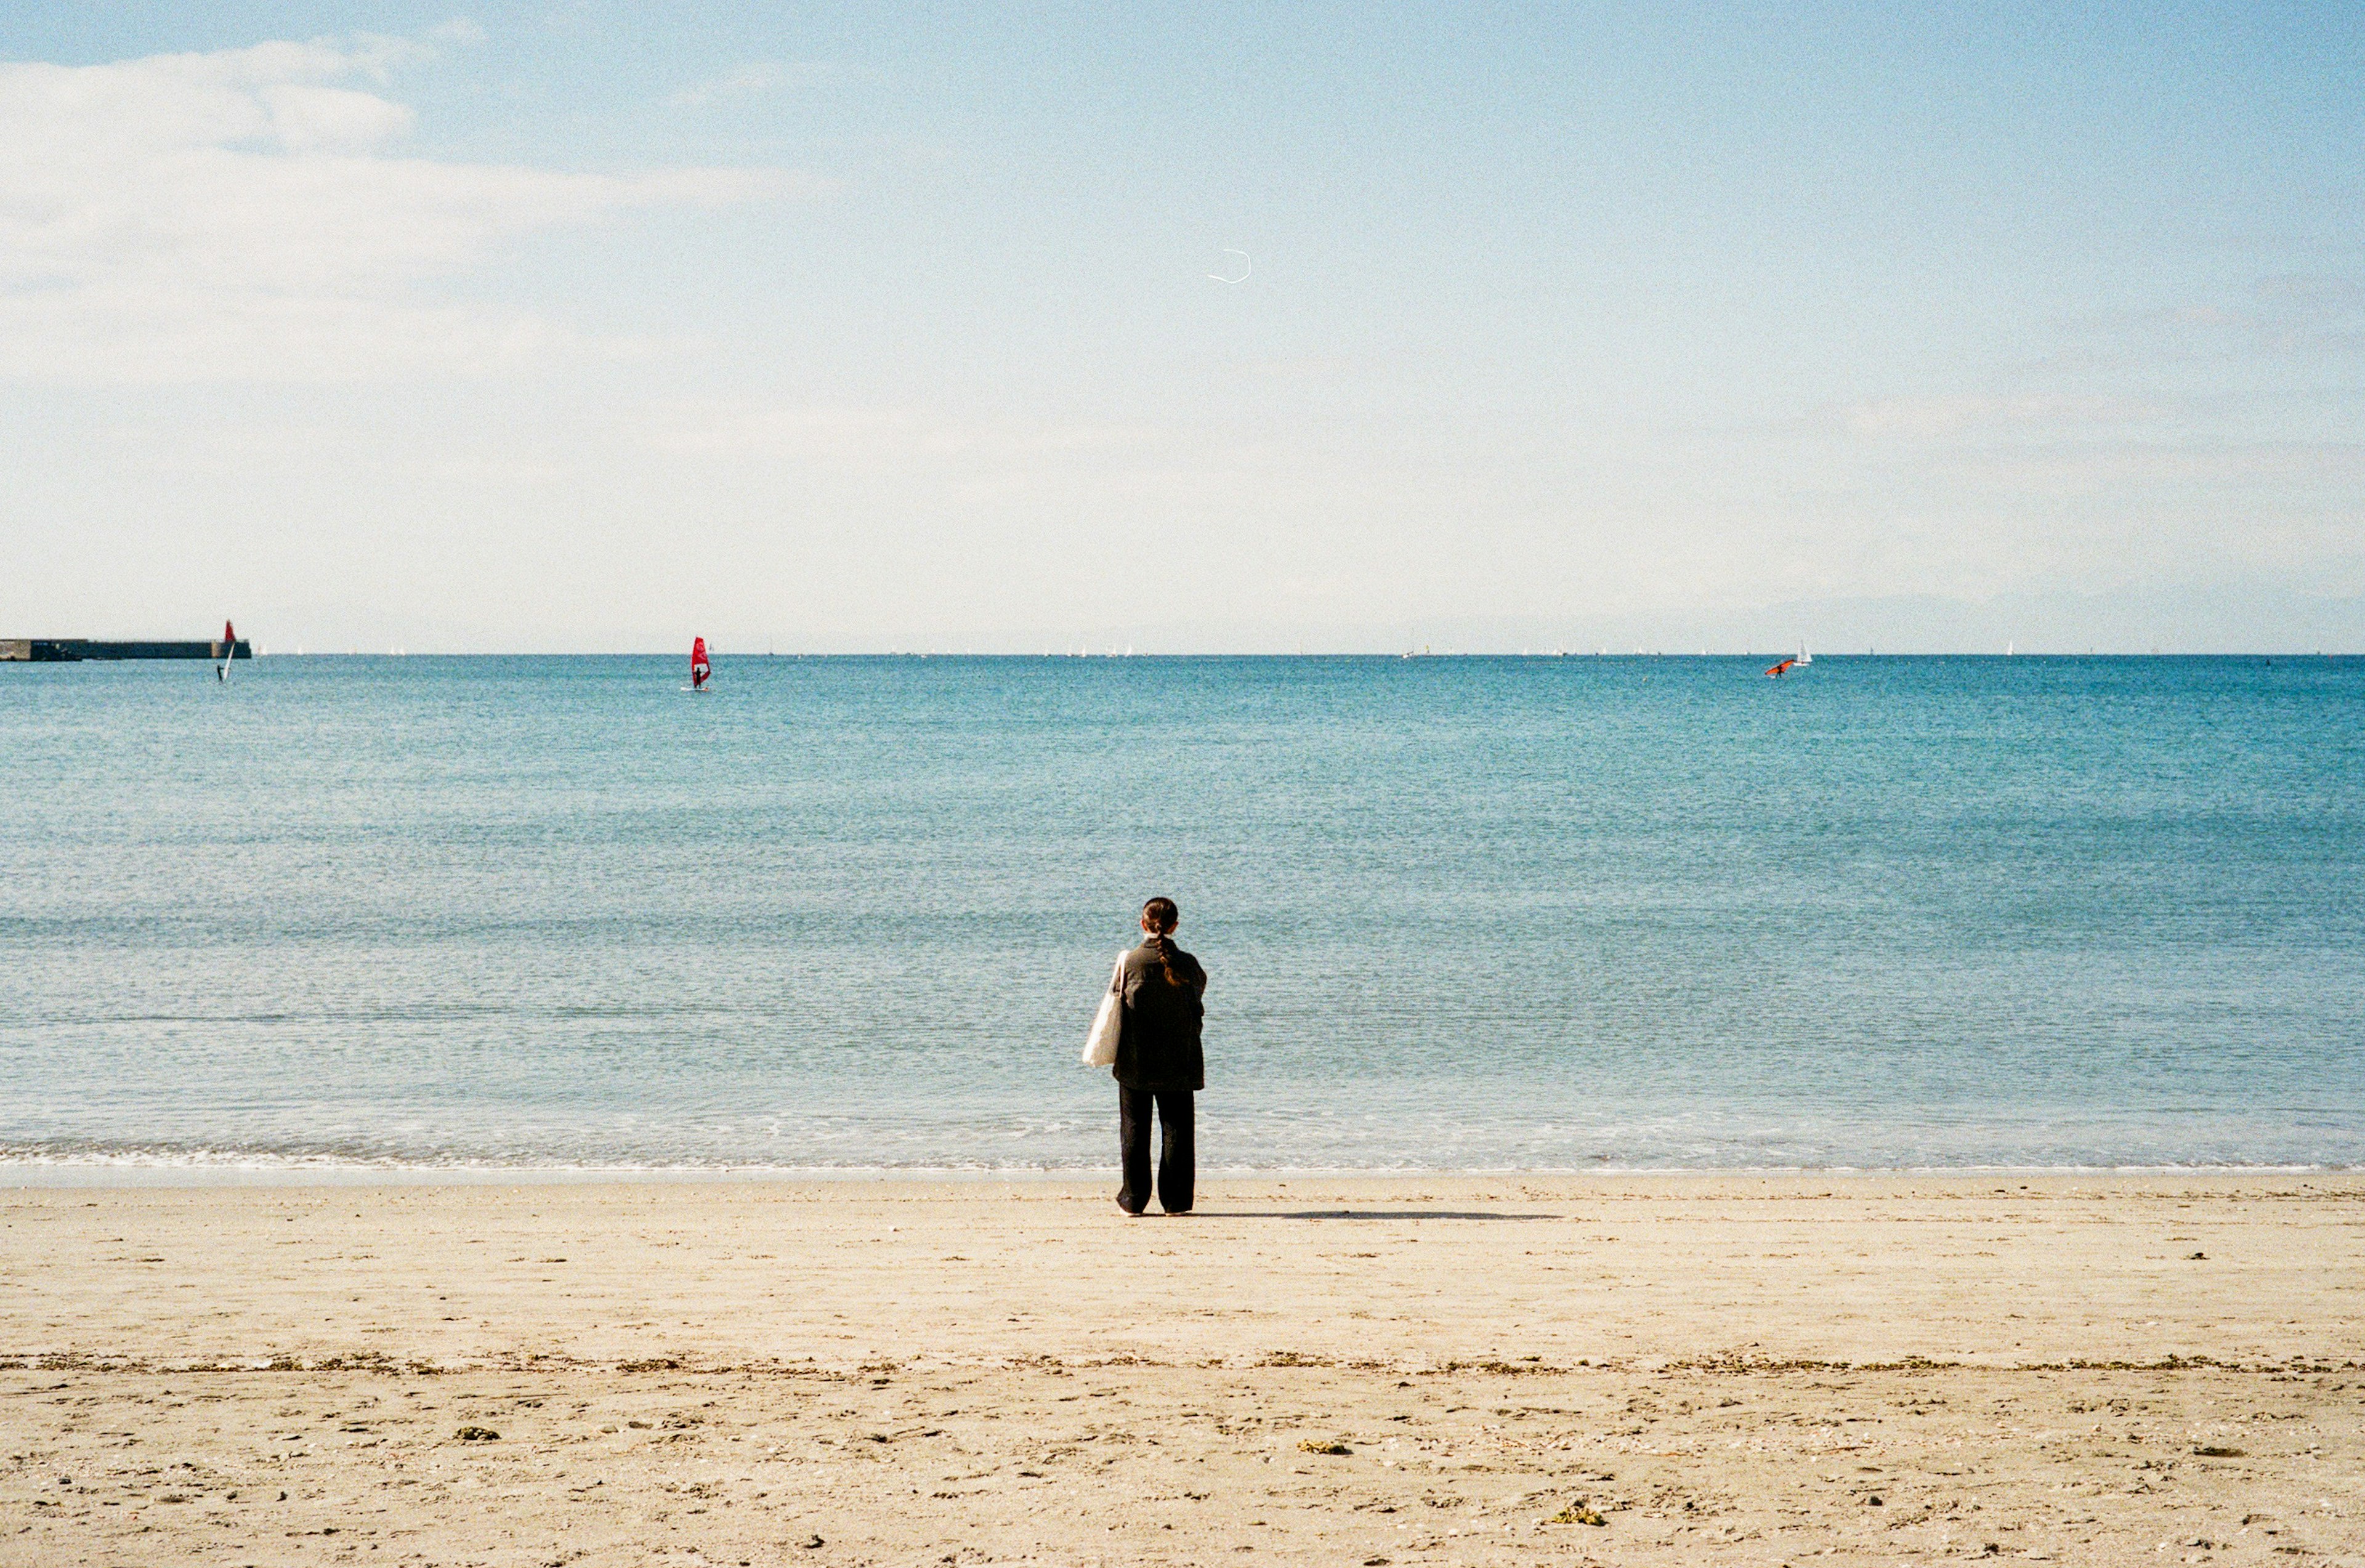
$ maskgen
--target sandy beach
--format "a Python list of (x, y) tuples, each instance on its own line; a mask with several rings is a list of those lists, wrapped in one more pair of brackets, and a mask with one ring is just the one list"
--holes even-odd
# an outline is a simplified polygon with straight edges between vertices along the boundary
[(12, 1563), (1178, 1563), (1891, 1562), (1984, 1557), (2068, 1562), (2365, 1562), (2365, 1177), (1952, 1177), (1212, 1180), (1193, 1217), (1123, 1220), (1100, 1182), (863, 1182), (12, 1190), (0, 1201), (0, 1560)]

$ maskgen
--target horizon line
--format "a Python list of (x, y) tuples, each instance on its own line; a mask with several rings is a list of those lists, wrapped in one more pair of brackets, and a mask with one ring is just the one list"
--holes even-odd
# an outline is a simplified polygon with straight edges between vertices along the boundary
[[(936, 649), (730, 651), (708, 638), (708, 652), (713, 659), (955, 659), (1023, 661), (1152, 659), (1160, 660), (1341, 660), (1412, 662), (1440, 659), (1530, 661), (1669, 659), (1703, 660), (1795, 657), (1785, 649), (1696, 650), (1452, 650), (1411, 652), (1381, 650), (1282, 651), (1250, 650), (1045, 652)], [(1916, 659), (2191, 659), (2352, 658), (2365, 656), (2365, 650), (2314, 648), (2193, 648), (2098, 649), (1835, 651), (1815, 655), (1815, 660)], [(257, 644), (253, 658), (685, 658), (678, 649), (462, 650), (269, 649)]]

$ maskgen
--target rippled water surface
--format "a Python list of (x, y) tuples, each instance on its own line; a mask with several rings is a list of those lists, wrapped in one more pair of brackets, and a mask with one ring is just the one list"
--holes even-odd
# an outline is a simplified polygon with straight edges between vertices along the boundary
[(1114, 1091), (1074, 1059), (1098, 990), (1142, 896), (1171, 892), (1212, 980), (1201, 1158), (1211, 1167), (1508, 1168), (2365, 1163), (2365, 660), (1823, 658), (1788, 680), (1728, 659), (723, 659), (713, 693), (689, 694), (679, 658), (263, 658), (218, 686), (203, 664), (0, 666), (0, 1159), (1056, 1169), (1114, 1164)]

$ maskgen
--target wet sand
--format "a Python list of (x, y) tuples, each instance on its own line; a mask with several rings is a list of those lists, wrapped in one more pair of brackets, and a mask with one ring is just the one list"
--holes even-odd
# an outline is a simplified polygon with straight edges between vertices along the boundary
[(50, 1190), (0, 1193), (0, 1562), (543, 1563), (1877, 1562), (1983, 1558), (2083, 1562), (2365, 1561), (2365, 1177), (1220, 1179), (1190, 1218), (1124, 1220), (1099, 1182), (896, 1182)]

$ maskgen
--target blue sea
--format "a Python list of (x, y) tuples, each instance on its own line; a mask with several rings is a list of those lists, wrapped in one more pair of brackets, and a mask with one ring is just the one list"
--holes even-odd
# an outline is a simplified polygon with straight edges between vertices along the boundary
[(2365, 659), (1824, 657), (1777, 681), (1761, 658), (731, 658), (710, 693), (689, 692), (683, 657), (263, 657), (219, 684), (203, 663), (0, 666), (0, 1163), (12, 1167), (1068, 1171), (1115, 1166), (1115, 1089), (1076, 1058), (1099, 992), (1146, 895), (1181, 902), (1181, 939), (1211, 970), (1200, 1158), (1208, 1169), (1407, 1170), (2360, 1166), (2365, 1145)]

